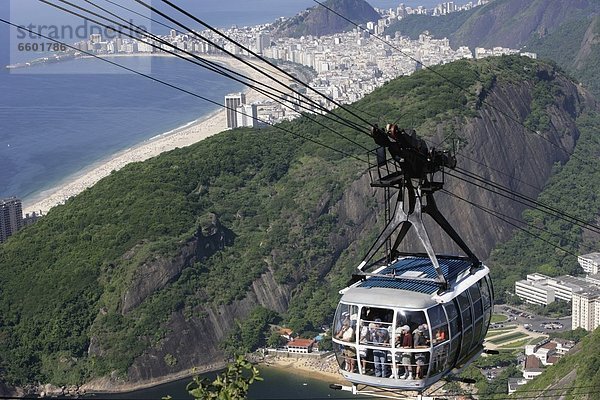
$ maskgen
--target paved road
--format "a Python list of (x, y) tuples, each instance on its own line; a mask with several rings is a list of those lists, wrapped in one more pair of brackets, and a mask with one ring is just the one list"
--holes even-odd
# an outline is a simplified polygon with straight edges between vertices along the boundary
[[(535, 315), (531, 313), (512, 306), (502, 305), (494, 305), (494, 313), (499, 314), (503, 314), (509, 316), (513, 322), (515, 322), (520, 325), (530, 324), (533, 331), (540, 331), (537, 333), (546, 333), (567, 331), (571, 331), (571, 322), (572, 324), (571, 316), (568, 316), (556, 319), (543, 316)], [(542, 327), (541, 324), (546, 322), (559, 322), (564, 326), (559, 329), (547, 329)], [(526, 316), (522, 316), (519, 314), (526, 314)]]

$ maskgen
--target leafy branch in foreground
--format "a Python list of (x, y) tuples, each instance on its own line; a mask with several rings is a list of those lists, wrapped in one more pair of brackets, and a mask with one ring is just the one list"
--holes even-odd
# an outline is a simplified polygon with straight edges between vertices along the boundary
[[(219, 375), (211, 383), (207, 378), (202, 379), (198, 376), (194, 377), (192, 382), (188, 384), (186, 389), (195, 399), (238, 400), (245, 399), (247, 395), (250, 385), (256, 381), (261, 381), (264, 379), (259, 376), (259, 370), (242, 356), (239, 356), (234, 363), (229, 364), (226, 371)], [(170, 395), (162, 400), (171, 400)]]

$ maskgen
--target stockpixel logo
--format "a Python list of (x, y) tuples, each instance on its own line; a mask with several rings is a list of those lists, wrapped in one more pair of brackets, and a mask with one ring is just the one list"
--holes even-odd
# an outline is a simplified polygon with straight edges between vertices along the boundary
[[(111, 10), (106, 6), (103, 10), (81, 0), (73, 0), (66, 2), (55, 0), (9, 0), (11, 29), (9, 42), (10, 56), (10, 65), (6, 66), (11, 73), (28, 74), (125, 74), (133, 73), (116, 65), (135, 66), (134, 70), (144, 73), (151, 73), (151, 59), (147, 56), (155, 52), (154, 42), (149, 38), (151, 10), (140, 5), (135, 9), (125, 9), (113, 5)], [(118, 58), (126, 55), (137, 56), (135, 62), (122, 58)], [(111, 62), (102, 62), (100, 58)]]

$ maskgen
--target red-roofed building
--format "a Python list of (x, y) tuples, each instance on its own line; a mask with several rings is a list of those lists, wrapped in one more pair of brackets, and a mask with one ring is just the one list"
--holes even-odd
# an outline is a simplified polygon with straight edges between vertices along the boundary
[(536, 376), (540, 375), (543, 371), (540, 360), (534, 355), (528, 355), (525, 360), (525, 364), (523, 372), (523, 377), (528, 380), (532, 379)]
[(314, 339), (295, 339), (288, 342), (286, 346), (288, 353), (308, 353), (312, 352), (312, 350), (314, 343)]

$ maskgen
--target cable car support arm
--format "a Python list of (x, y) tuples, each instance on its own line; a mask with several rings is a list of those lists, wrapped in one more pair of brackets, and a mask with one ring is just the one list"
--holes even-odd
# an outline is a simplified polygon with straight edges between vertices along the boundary
[[(456, 160), (446, 152), (428, 148), (424, 141), (417, 138), (415, 132), (408, 133), (399, 129), (394, 125), (390, 125), (386, 131), (375, 126), (372, 132), (373, 140), (382, 147), (375, 150), (376, 164), (370, 167), (371, 186), (385, 188), (385, 201), (388, 208), (393, 196), (389, 195), (392, 189), (397, 191), (395, 206), (383, 230), (358, 267), (362, 273), (371, 260), (384, 244), (390, 243), (393, 233), (398, 232), (393, 244), (386, 249), (386, 262), (390, 262), (399, 255), (397, 249), (411, 227), (415, 227), (415, 232), (432, 263), (437, 275), (436, 280), (443, 288), (447, 288), (448, 283), (442, 271), (422, 218), (423, 213), (430, 215), (436, 223), (461, 249), (472, 262), (472, 270), (481, 264), (478, 259), (438, 209), (433, 193), (443, 187), (443, 167), (455, 168)], [(441, 173), (442, 179), (435, 181), (435, 173)], [(387, 159), (385, 148), (392, 157)]]

